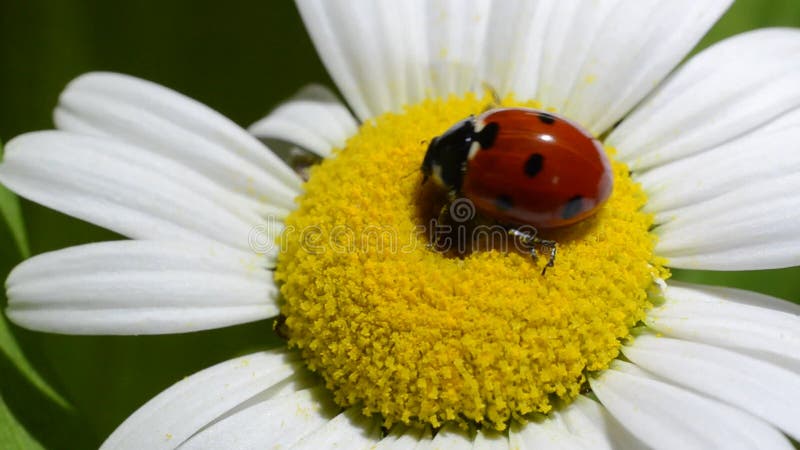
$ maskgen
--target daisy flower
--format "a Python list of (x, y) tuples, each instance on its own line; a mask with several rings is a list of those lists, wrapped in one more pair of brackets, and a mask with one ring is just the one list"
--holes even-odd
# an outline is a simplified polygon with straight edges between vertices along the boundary
[[(622, 1), (442, 1), (366, 2), (299, 0), (299, 11), (327, 68), (354, 115), (324, 88), (305, 89), (246, 131), (203, 105), (156, 84), (119, 74), (89, 73), (68, 84), (55, 111), (56, 130), (24, 134), (8, 143), (0, 181), (24, 197), (124, 235), (131, 240), (90, 244), (36, 256), (14, 268), (7, 281), (9, 319), (31, 329), (73, 334), (149, 334), (190, 332), (275, 317), (274, 327), (287, 341), (286, 348), (260, 352), (220, 363), (176, 383), (136, 411), (104, 442), (104, 449), (231, 448), (466, 448), (792, 448), (789, 438), (800, 439), (800, 306), (756, 293), (669, 281), (669, 268), (743, 270), (785, 267), (800, 264), (800, 63), (800, 31), (792, 29), (761, 29), (722, 41), (673, 70), (730, 4), (730, 0)], [(424, 231), (443, 201), (418, 170), (429, 142), (458, 121), (496, 105), (484, 85), (499, 93), (500, 102), (558, 112), (603, 141), (614, 177), (614, 192), (597, 214), (572, 226), (542, 232), (559, 245), (556, 265), (540, 275), (546, 260), (489, 247), (455, 257), (435, 251)], [(314, 153), (324, 160), (313, 167), (276, 157), (256, 136), (267, 142), (284, 141)], [(305, 184), (293, 168), (311, 175)]]

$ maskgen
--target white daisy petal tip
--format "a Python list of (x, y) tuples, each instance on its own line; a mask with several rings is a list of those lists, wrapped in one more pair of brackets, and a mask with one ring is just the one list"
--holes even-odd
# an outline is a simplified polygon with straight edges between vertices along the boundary
[[(234, 195), (209, 179), (175, 161), (132, 144), (108, 137), (87, 135), (55, 130), (25, 133), (8, 142), (4, 159), (0, 167), (0, 181), (21, 196), (64, 213), (101, 226), (131, 238), (222, 244), (249, 252), (255, 226), (264, 225), (261, 207)], [(276, 215), (267, 220), (265, 231), (277, 234), (283, 228), (282, 220)], [(293, 206), (292, 197), (287, 197), (283, 205)], [(280, 214), (279, 207), (271, 214)], [(272, 255), (278, 250), (271, 248)]]
[(222, 327), (264, 319), (277, 315), (277, 291), (270, 271), (266, 270), (263, 258), (256, 257), (218, 245), (186, 244), (152, 241), (119, 241), (89, 244), (38, 255), (23, 262), (13, 270), (6, 281), (8, 299), (7, 316), (18, 325), (36, 330), (67, 334), (152, 334), (181, 333)]
[(668, 211), (659, 212), (656, 219), (660, 224), (653, 230), (659, 237), (656, 247), (656, 253), (667, 258), (671, 267), (691, 269), (720, 270), (757, 270), (783, 268), (800, 265), (800, 235), (797, 231), (797, 224), (800, 219), (800, 196), (793, 194), (800, 191), (800, 173), (755, 180), (745, 185), (736, 187), (707, 200)]
[(800, 438), (800, 424), (795, 417), (796, 404), (800, 404), (800, 376), (792, 371), (752, 357), (710, 345), (651, 335), (640, 335), (630, 344), (621, 348), (624, 355), (637, 365), (661, 377), (741, 409), (766, 421), (796, 439)]
[(292, 377), (299, 367), (290, 354), (280, 351), (265, 351), (226, 361), (192, 375), (176, 383), (142, 406), (115, 430), (102, 445), (101, 450), (136, 450), (140, 449), (167, 450), (178, 448), (190, 438), (218, 421), (223, 421), (227, 417), (235, 417), (238, 408), (248, 405), (248, 401), (256, 399), (262, 402), (297, 391)]
[(569, 405), (548, 414), (546, 418), (525, 424), (513, 424), (508, 433), (511, 448), (524, 450), (528, 449), (532, 450), (541, 448), (588, 449), (628, 449), (643, 448), (642, 443), (618, 423), (599, 402), (584, 396), (579, 396)]
[(250, 134), (226, 117), (207, 106), (182, 94), (153, 82), (122, 74), (106, 72), (92, 72), (78, 77), (69, 84), (62, 93), (54, 113), (55, 123), (59, 129), (85, 134), (111, 137), (172, 160), (218, 183), (235, 194), (250, 199), (285, 197), (290, 201), (283, 207), (291, 207), (291, 200), (299, 191), (302, 182), (287, 165)]
[[(481, 82), (486, 82), (503, 94), (512, 92), (520, 99), (541, 97), (550, 106), (560, 107), (599, 135), (626, 113), (670, 71), (730, 5), (733, 0), (718, 0), (707, 2), (631, 2), (623, 4), (600, 2), (578, 6), (509, 1), (496, 4), (482, 0), (466, 2), (403, 2), (399, 4), (379, 3), (366, 8), (360, 4), (299, 0), (298, 7), (320, 55), (333, 78), (360, 118), (364, 120), (420, 100), (421, 94), (435, 97), (481, 90)], [(562, 33), (559, 29), (590, 30), (584, 33)], [(566, 57), (554, 56), (553, 48)]]
[(380, 439), (370, 450), (401, 450), (409, 448), (418, 449), (425, 449), (432, 439), (432, 434), (430, 428), (409, 427), (402, 424), (396, 424), (391, 428), (387, 434)]
[(438, 431), (430, 444), (430, 448), (435, 449), (462, 450), (472, 450), (474, 439), (471, 432), (461, 429), (454, 425), (448, 424), (438, 430)]
[(473, 444), (473, 450), (509, 450), (508, 434), (506, 432), (502, 432), (487, 430), (482, 430), (476, 433)]
[[(800, 156), (789, 143), (800, 139), (800, 93), (799, 89), (798, 108), (767, 126), (697, 154), (673, 161), (638, 175), (637, 179), (648, 194), (648, 201), (645, 210), (656, 214), (656, 221), (661, 224), (680, 218), (679, 214), (685, 207), (702, 203), (734, 190), (758, 186), (758, 182), (792, 175), (800, 169)], [(800, 85), (800, 69), (797, 76)]]
[(728, 288), (695, 285), (671, 281), (665, 295), (665, 302), (649, 312), (646, 321), (648, 327), (666, 336), (727, 348), (756, 357), (795, 371), (800, 367), (800, 305), (773, 297), (748, 291)]
[(344, 450), (351, 449), (368, 449), (375, 448), (376, 443), (380, 440), (381, 430), (378, 422), (362, 415), (357, 408), (350, 408), (334, 417), (321, 427), (302, 437), (292, 448), (297, 450), (336, 449)]
[(746, 32), (721, 41), (699, 53), (678, 69), (648, 98), (643, 101), (608, 137), (607, 143), (617, 149), (619, 156), (637, 170), (655, 167), (698, 153), (739, 137), (779, 120), (781, 116), (800, 107), (800, 66), (794, 63), (800, 47), (800, 30), (787, 28), (769, 28)]
[(661, 380), (632, 364), (617, 360), (597, 377), (589, 379), (592, 389), (605, 407), (625, 428), (648, 446), (657, 449), (691, 448), (762, 449), (791, 449), (792, 445), (782, 433), (765, 422), (739, 409)]
[(251, 405), (247, 405), (211, 423), (189, 438), (181, 447), (188, 449), (233, 448), (245, 450), (249, 449), (278, 448), (292, 448), (304, 439), (315, 433), (322, 432), (331, 433), (330, 429), (323, 431), (337, 416), (337, 409), (321, 385), (312, 388), (293, 390), (258, 401)]
[(311, 151), (322, 157), (329, 156), (333, 149), (343, 147), (347, 139), (357, 131), (358, 124), (345, 105), (339, 101), (333, 92), (321, 85), (309, 85), (302, 89), (286, 102), (278, 106), (264, 118), (251, 125), (248, 129), (251, 134), (263, 139), (273, 139), (294, 144)]
[(569, 77), (574, 81), (563, 112), (584, 125), (596, 135), (601, 135), (626, 114), (661, 82), (690, 51), (732, 3), (732, 0), (717, 0), (698, 2), (690, 0), (665, 2), (624, 2), (614, 3), (593, 35), (582, 37), (591, 41), (587, 50), (565, 53), (581, 60), (577, 73)]
[(356, 5), (351, 2), (339, 1), (297, 0), (297, 7), (320, 57), (345, 98), (360, 120), (364, 121), (388, 111), (397, 110), (406, 104), (420, 100), (428, 84), (423, 74), (426, 55), (424, 44), (424, 33), (421, 29), (424, 6), (418, 2), (367, 2)]

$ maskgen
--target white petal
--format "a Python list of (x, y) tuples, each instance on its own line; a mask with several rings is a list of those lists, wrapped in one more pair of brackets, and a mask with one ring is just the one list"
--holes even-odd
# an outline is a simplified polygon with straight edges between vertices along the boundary
[(637, 450), (647, 447), (622, 426), (600, 403), (584, 396), (580, 396), (561, 413), (568, 428), (580, 436), (589, 449), (602, 448), (611, 448), (617, 450)]
[[(662, 165), (646, 172), (637, 178), (649, 195), (645, 211), (658, 213), (657, 219), (666, 220), (673, 214), (672, 210), (708, 200), (733, 189), (745, 188), (752, 183), (800, 172), (800, 153), (795, 143), (800, 141), (800, 108), (771, 122), (766, 126), (742, 137), (726, 142), (712, 149)], [(800, 69), (796, 85), (800, 86)]]
[(179, 162), (235, 192), (259, 201), (266, 199), (290, 207), (289, 201), (299, 192), (301, 181), (289, 167), (256, 139), (230, 120), (202, 104), (174, 91), (151, 82), (125, 75), (112, 73), (90, 73), (73, 80), (62, 94), (54, 116), (57, 126), (65, 130), (104, 136), (112, 136)]
[(22, 196), (52, 208), (133, 238), (202, 242), (215, 241), (243, 250), (250, 250), (250, 239), (256, 225), (265, 225), (262, 231), (274, 236), (282, 230), (282, 223), (275, 217), (263, 219), (247, 205), (239, 203), (235, 197), (217, 187), (206, 178), (166, 158), (114, 140), (59, 131), (45, 131), (21, 135), (7, 144), (5, 157), (0, 167), (0, 181)]
[[(369, 449), (373, 448), (380, 439), (381, 430), (378, 422), (362, 415), (357, 408), (351, 408), (338, 415), (323, 426), (304, 437), (290, 448), (299, 450), (338, 449), (346, 450)], [(329, 395), (326, 391), (323, 395)]]
[(239, 449), (290, 448), (305, 436), (318, 432), (337, 415), (337, 409), (330, 399), (330, 395), (322, 386), (274, 397), (241, 410), (220, 420), (201, 430), (181, 446), (182, 449)]
[(431, 448), (435, 449), (458, 450), (471, 450), (473, 446), (473, 440), (469, 433), (451, 424), (447, 424), (438, 431), (431, 444)]
[(249, 127), (249, 132), (260, 138), (275, 139), (292, 143), (326, 158), (334, 148), (342, 148), (348, 138), (356, 133), (358, 125), (352, 115), (330, 90), (318, 85), (311, 85), (298, 92), (292, 99), (280, 105), (267, 116)]
[(415, 103), (426, 97), (441, 97), (481, 91), (484, 82), (502, 94), (514, 92), (518, 98), (532, 98), (536, 91), (540, 57), (546, 20), (555, 3), (507, 2), (493, 3), (489, 0), (391, 1), (370, 2), (364, 4), (345, 1), (297, 0), (300, 12), (324, 63), (358, 117), (365, 120), (387, 111), (399, 111), (403, 105)]
[(665, 303), (649, 311), (646, 322), (649, 327), (668, 336), (739, 350), (745, 350), (762, 358), (770, 354), (774, 358), (795, 360), (795, 367), (800, 367), (800, 305), (752, 292), (732, 289), (685, 284), (671, 281), (664, 294)]
[[(433, 2), (371, 2), (367, 5), (343, 1), (335, 3), (318, 0), (298, 0), (301, 14), (324, 63), (359, 118), (363, 120), (421, 99), (419, 92), (435, 97), (480, 90), (483, 81), (503, 94), (513, 92), (521, 99), (532, 98), (537, 91), (539, 74), (544, 78), (540, 94), (556, 106), (562, 106), (567, 114), (599, 134), (615, 122), (639, 101), (678, 63), (729, 5), (731, 0), (696, 2), (685, 0), (670, 2), (627, 0), (616, 5), (608, 2), (586, 6), (584, 2), (491, 2), (487, 0), (444, 0)], [(558, 48), (559, 58), (551, 53), (541, 54), (549, 48)]]
[(36, 256), (23, 262), (12, 271), (6, 283), (9, 301), (7, 315), (14, 322), (29, 329), (72, 334), (153, 334), (187, 332), (221, 327), (263, 319), (277, 314), (277, 289), (272, 279), (272, 273), (264, 268), (264, 260), (217, 245), (184, 245), (152, 241), (119, 241), (83, 245)]
[(657, 92), (639, 107), (609, 136), (607, 143), (615, 147), (620, 157), (630, 163), (634, 169), (651, 167), (714, 147), (772, 122), (800, 105), (800, 31), (793, 29), (765, 29), (742, 34), (720, 42), (694, 57), (674, 74)]
[(519, 100), (535, 99), (537, 92), (541, 55), (546, 42), (547, 26), (553, 10), (568, 9), (568, 4), (563, 8), (557, 8), (554, 1), (534, 2), (526, 0), (505, 0), (493, 4), (489, 10), (489, 20), (482, 60), (477, 64), (482, 73), (481, 80), (487, 83), (502, 97), (512, 94)]
[(298, 0), (297, 5), (307, 29), (323, 62), (345, 98), (358, 117), (363, 121), (387, 111), (398, 111), (402, 105), (419, 101), (429, 84), (423, 75), (426, 64), (425, 31), (422, 27), (424, 19), (422, 5), (419, 1), (394, 2), (390, 1), (353, 3), (348, 0)]
[(281, 387), (281, 382), (288, 379), (296, 369), (296, 365), (283, 352), (272, 351), (257, 353), (227, 361), (197, 373), (178, 382), (145, 404), (118, 427), (102, 446), (103, 450), (174, 449), (181, 445), (184, 441), (240, 404), (261, 393), (276, 391)]
[[(626, 114), (665, 77), (695, 45), (732, 2), (732, 0), (713, 0), (700, 2), (693, 0), (675, 0), (666, 2), (658, 0), (622, 0), (606, 18), (591, 37), (592, 45), (588, 53), (577, 52), (574, 56), (583, 60), (563, 112), (567, 116), (580, 123), (596, 135), (600, 135)], [(572, 55), (567, 48), (566, 55)]]
[(587, 58), (599, 31), (614, 9), (620, 7), (618, 0), (598, 0), (589, 2), (578, 0), (561, 0), (552, 10), (547, 22), (542, 44), (541, 71), (537, 99), (546, 107), (554, 108), (559, 111), (564, 111), (584, 62)]
[(401, 449), (407, 449), (412, 448), (415, 450), (441, 450), (433, 447), (433, 436), (432, 432), (430, 428), (426, 428), (419, 436), (413, 446), (397, 446), (397, 444), (411, 441), (411, 439), (406, 439), (403, 437), (397, 440), (392, 448)]
[(718, 286), (699, 285), (675, 280), (670, 280), (668, 284), (669, 289), (665, 292), (669, 299), (679, 300), (688, 296), (692, 296), (688, 300), (692, 302), (703, 300), (702, 296), (709, 296), (729, 301), (737, 304), (746, 305), (774, 310), (795, 315), (800, 315), (800, 304), (752, 291)]
[(423, 25), (426, 31), (429, 69), (433, 88), (432, 96), (444, 97), (450, 94), (463, 94), (472, 90), (480, 89), (479, 82), (485, 80), (478, 80), (479, 69), (484, 63), (482, 59), (484, 46), (488, 32), (488, 26), (493, 7), (505, 8), (501, 5), (493, 4), (488, 0), (441, 0), (427, 2), (425, 6), (426, 21)]
[(549, 449), (582, 449), (587, 448), (583, 442), (576, 436), (571, 433), (564, 422), (563, 418), (558, 414), (551, 414), (540, 422), (529, 422), (525, 424), (514, 423), (509, 430), (509, 441), (511, 448), (522, 450)]
[(552, 412), (540, 422), (530, 422), (523, 425), (518, 424), (513, 425), (509, 433), (509, 438), (512, 448), (527, 449), (601, 449), (640, 448), (640, 442), (617, 423), (615, 419), (608, 414), (600, 404), (581, 395), (572, 403), (563, 409)]
[(507, 432), (496, 432), (484, 429), (476, 433), (475, 439), (473, 445), (473, 450), (509, 450), (508, 436)]
[(621, 361), (615, 361), (610, 369), (604, 371), (597, 377), (589, 380), (593, 390), (601, 402), (616, 419), (632, 433), (647, 445), (657, 449), (709, 449), (713, 448), (736, 449), (792, 449), (791, 443), (779, 432), (759, 419), (730, 406), (658, 380), (635, 366)]
[(659, 214), (656, 221), (663, 223), (654, 230), (659, 237), (656, 248), (658, 254), (668, 258), (670, 266), (682, 268), (724, 270), (742, 270), (786, 267), (800, 264), (800, 233), (797, 225), (800, 221), (800, 195), (795, 194), (800, 190), (800, 174), (786, 176), (756, 181), (705, 201)]
[(623, 354), (635, 364), (664, 378), (730, 404), (761, 418), (779, 428), (795, 439), (800, 438), (800, 423), (797, 419), (797, 407), (800, 403), (800, 375), (774, 365), (731, 351), (708, 345), (667, 338), (661, 338), (650, 335), (643, 335), (636, 338), (632, 345), (622, 347)]
[(423, 430), (417, 427), (411, 428), (401, 424), (392, 427), (391, 431), (375, 446), (375, 450), (400, 450), (415, 449), (423, 440), (427, 442), (431, 442), (431, 433), (429, 429)]

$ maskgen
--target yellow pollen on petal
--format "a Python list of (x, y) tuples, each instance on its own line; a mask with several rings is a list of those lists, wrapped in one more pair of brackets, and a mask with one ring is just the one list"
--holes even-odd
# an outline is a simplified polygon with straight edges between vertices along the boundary
[(614, 161), (615, 190), (605, 206), (593, 217), (563, 229), (542, 231), (541, 236), (558, 241), (556, 265), (541, 275), (546, 258), (535, 260), (520, 251), (490, 247), (460, 254), (443, 254), (433, 249), (425, 225), (436, 216), (442, 201), (422, 181), (420, 166), (429, 141), (456, 122), (484, 110), (491, 100), (469, 97), (427, 101), (367, 122), (333, 157), (313, 168), (297, 209), (287, 217), (276, 274), (284, 301), (281, 307), (290, 346), (299, 349), (308, 367), (322, 376), (338, 405), (359, 407), (365, 415), (381, 415), (385, 426), (400, 422), (438, 427), (447, 422), (505, 429), (511, 420), (524, 420), (530, 413), (547, 413), (558, 403), (573, 400), (585, 386), (587, 372), (605, 369), (619, 353), (620, 344), (652, 305), (649, 294), (655, 280), (670, 276), (654, 253), (655, 237), (648, 231), (654, 219), (640, 210), (647, 198), (624, 164)]

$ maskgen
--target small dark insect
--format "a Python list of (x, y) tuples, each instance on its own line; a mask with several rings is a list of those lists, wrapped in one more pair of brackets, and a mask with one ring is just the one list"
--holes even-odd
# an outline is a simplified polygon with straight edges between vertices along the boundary
[(284, 340), (289, 340), (289, 332), (288, 328), (286, 324), (286, 316), (280, 313), (273, 322), (273, 330), (277, 336)]

